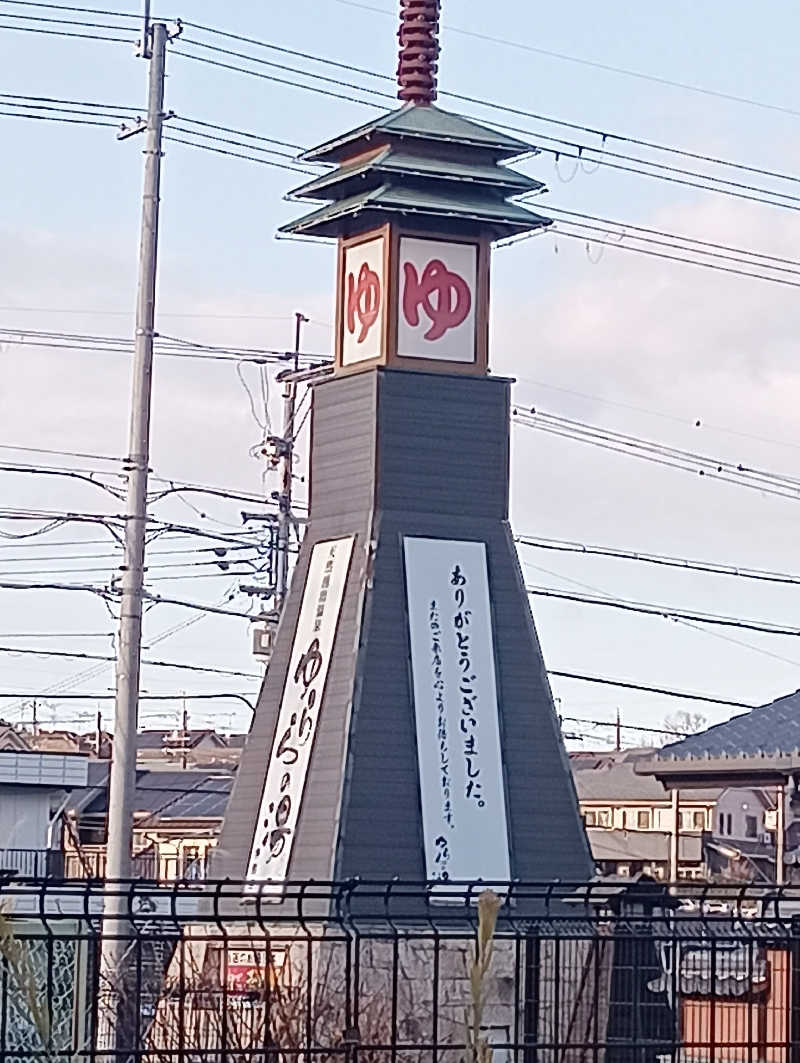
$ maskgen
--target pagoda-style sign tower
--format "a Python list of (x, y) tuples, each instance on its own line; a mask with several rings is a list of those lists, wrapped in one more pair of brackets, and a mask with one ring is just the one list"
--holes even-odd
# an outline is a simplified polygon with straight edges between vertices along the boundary
[(295, 190), (294, 197), (326, 204), (285, 228), (286, 232), (339, 239), (335, 372), (314, 387), (310, 519), (224, 824), (215, 872), (252, 881), (251, 889), (280, 898), (282, 881), (310, 879), (501, 880), (583, 879), (592, 866), (508, 518), (510, 381), (488, 376), (489, 275), (491, 241), (543, 227), (549, 222), (512, 200), (543, 185), (504, 164), (532, 151), (529, 145), (435, 106), (439, 0), (401, 0), (399, 95), (404, 105), (305, 154), (307, 160), (335, 164), (337, 168)]

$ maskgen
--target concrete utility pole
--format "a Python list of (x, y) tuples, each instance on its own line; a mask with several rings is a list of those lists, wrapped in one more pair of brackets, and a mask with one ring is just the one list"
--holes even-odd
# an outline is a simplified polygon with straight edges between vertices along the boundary
[[(274, 600), (274, 610), (280, 617), (288, 592), (289, 550), (289, 540), (291, 524), (291, 514), (296, 395), (296, 381), (289, 376), (284, 382), (283, 393), (283, 410), (279, 465), (280, 473), (280, 487), (278, 499), (279, 512), (278, 517), (276, 551), (277, 555), (276, 574), (276, 590)], [(302, 326), (308, 319), (298, 311), (295, 315), (295, 373), (298, 368)]]
[[(113, 753), (110, 773), (106, 875), (109, 880), (128, 880), (132, 874), (133, 809), (136, 777), (136, 745), (140, 668), (151, 397), (162, 136), (167, 26), (160, 21), (150, 25), (150, 41), (144, 41), (143, 53), (150, 60), (141, 227), (134, 358), (131, 397), (124, 560), (117, 665)], [(121, 962), (128, 946), (125, 942), (127, 891), (112, 887), (105, 898), (106, 936), (103, 947), (102, 964), (107, 980), (122, 984), (121, 996), (125, 995)], [(126, 1025), (119, 1011), (111, 1020), (110, 1040), (113, 1046), (125, 1047), (121, 1039)], [(116, 927), (114, 917), (121, 917)]]

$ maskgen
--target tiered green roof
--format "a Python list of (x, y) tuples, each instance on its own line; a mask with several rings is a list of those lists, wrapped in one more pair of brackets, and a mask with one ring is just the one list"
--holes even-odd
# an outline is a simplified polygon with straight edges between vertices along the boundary
[(432, 105), (408, 104), (302, 155), (304, 161), (336, 164), (336, 168), (294, 190), (293, 198), (327, 202), (323, 207), (283, 227), (281, 231), (308, 236), (333, 237), (352, 235), (381, 224), (392, 217), (420, 230), (478, 233), (497, 239), (547, 226), (551, 221), (510, 200), (522, 194), (540, 191), (545, 187), (537, 180), (501, 165), (509, 160), (537, 153), (531, 145)]

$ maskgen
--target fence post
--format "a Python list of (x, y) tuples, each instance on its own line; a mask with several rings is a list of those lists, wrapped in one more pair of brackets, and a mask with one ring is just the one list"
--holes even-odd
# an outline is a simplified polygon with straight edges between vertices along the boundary
[(540, 996), (540, 940), (537, 932), (526, 936), (524, 946), (524, 980), (523, 1039), (524, 1046), (523, 1063), (537, 1063), (537, 1052)]
[(790, 962), (789, 988), (790, 994), (790, 1024), (789, 1028), (790, 1044), (790, 1050), (789, 1057), (790, 1063), (800, 1063), (800, 916), (793, 916), (790, 925), (790, 937), (791, 943), (789, 952)]

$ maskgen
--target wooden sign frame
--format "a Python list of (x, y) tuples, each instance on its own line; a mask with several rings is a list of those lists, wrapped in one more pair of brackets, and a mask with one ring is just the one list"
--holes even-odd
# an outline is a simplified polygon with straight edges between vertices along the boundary
[[(491, 244), (488, 238), (454, 234), (444, 231), (421, 230), (410, 226), (387, 223), (382, 226), (349, 238), (340, 239), (338, 245), (335, 356), (335, 374), (341, 375), (364, 371), (379, 366), (415, 371), (479, 376), (488, 374), (490, 271)], [(400, 312), (400, 241), (404, 238), (470, 245), (477, 248), (475, 299), (475, 359), (471, 362), (398, 356), (398, 316)], [(343, 349), (346, 284), (345, 263), (347, 250), (378, 238), (384, 239), (382, 296), (384, 307), (379, 356), (347, 365), (343, 364)]]

